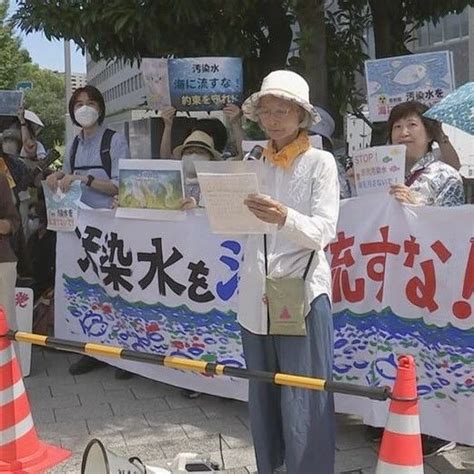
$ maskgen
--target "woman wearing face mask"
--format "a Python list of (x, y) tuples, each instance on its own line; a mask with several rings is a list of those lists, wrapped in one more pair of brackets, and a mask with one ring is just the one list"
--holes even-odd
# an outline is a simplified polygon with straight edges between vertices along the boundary
[(62, 171), (50, 175), (46, 180), (49, 187), (54, 191), (58, 188), (63, 192), (67, 192), (74, 181), (80, 181), (82, 188), (82, 202), (93, 208), (111, 208), (113, 197), (118, 192), (118, 163), (120, 159), (131, 158), (126, 138), (121, 134), (108, 129), (102, 125), (105, 117), (105, 101), (99, 90), (92, 86), (88, 85), (76, 90), (69, 101), (69, 114), (73, 123), (82, 130), (66, 148)]
[[(107, 128), (102, 125), (105, 117), (105, 101), (99, 90), (92, 86), (88, 85), (76, 90), (69, 101), (69, 114), (73, 123), (82, 128), (80, 132), (66, 148), (62, 171), (51, 174), (46, 181), (51, 190), (55, 192), (58, 188), (63, 192), (67, 192), (74, 181), (80, 181), (82, 188), (81, 202), (92, 208), (111, 208), (113, 203), (113, 197), (118, 191), (118, 164), (120, 159), (127, 159), (131, 157), (125, 136)], [(106, 364), (98, 360), (83, 356), (79, 361), (70, 366), (69, 371), (72, 375), (81, 375)], [(128, 378), (131, 374), (117, 368), (116, 378)]]

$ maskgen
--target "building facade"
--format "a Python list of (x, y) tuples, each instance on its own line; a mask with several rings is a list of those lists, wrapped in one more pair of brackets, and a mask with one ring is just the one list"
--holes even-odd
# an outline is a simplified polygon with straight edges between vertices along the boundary
[(469, 81), (474, 81), (474, 7), (466, 7), (463, 12), (458, 14), (454, 13), (449, 14), (444, 17), (436, 24), (432, 22), (426, 23), (416, 31), (416, 38), (414, 42), (410, 43), (409, 48), (415, 53), (430, 52), (447, 50), (452, 51), (456, 86), (459, 86)]
[(133, 65), (120, 59), (112, 61), (104, 61), (94, 62), (87, 54), (87, 83), (96, 87), (100, 90), (104, 97), (106, 105), (108, 119), (117, 122), (122, 122), (141, 118), (146, 115), (146, 94), (142, 74), (136, 62)]

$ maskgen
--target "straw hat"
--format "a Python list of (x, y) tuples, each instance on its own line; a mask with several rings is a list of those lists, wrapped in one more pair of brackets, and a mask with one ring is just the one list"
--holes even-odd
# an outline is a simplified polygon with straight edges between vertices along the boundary
[(214, 145), (214, 141), (212, 137), (206, 133), (202, 131), (196, 130), (189, 135), (185, 140), (183, 144), (179, 146), (174, 149), (173, 154), (177, 155), (181, 157), (183, 152), (186, 148), (193, 147), (197, 147), (202, 148), (206, 150), (211, 153), (213, 160), (221, 160), (222, 158), (220, 153), (215, 149)]
[(302, 108), (306, 111), (306, 116), (301, 125), (302, 128), (309, 128), (313, 122), (319, 122), (320, 118), (309, 101), (309, 88), (308, 84), (304, 78), (298, 74), (287, 70), (280, 70), (269, 73), (263, 80), (260, 91), (253, 94), (243, 103), (242, 108), (243, 114), (249, 119), (253, 121), (259, 121), (256, 113), (259, 101), (264, 96), (271, 95), (294, 103)]

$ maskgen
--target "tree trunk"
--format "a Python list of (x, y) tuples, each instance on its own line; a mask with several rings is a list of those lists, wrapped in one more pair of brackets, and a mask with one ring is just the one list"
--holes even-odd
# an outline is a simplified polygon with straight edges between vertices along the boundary
[(305, 77), (309, 84), (310, 88), (310, 99), (312, 103), (328, 109), (329, 101), (327, 67), (327, 59), (326, 50), (327, 46), (325, 20), (324, 15), (324, 0), (296, 0), (295, 11), (298, 23), (301, 31), (300, 54), (305, 66)]
[[(402, 0), (392, 0), (388, 1), (374, 0), (369, 0), (372, 13), (376, 58), (382, 58), (402, 55), (411, 54), (405, 45), (405, 20), (403, 16)], [(387, 137), (386, 122), (382, 123), (374, 123), (372, 129), (371, 146), (382, 145), (386, 143)]]
[(374, 0), (369, 0), (369, 4), (372, 12), (374, 35), (376, 58), (380, 58), (396, 56), (406, 54), (410, 54), (410, 52), (406, 47), (404, 42), (405, 38), (405, 21), (403, 14), (402, 0), (392, 0), (388, 1)]
[(286, 68), (288, 54), (292, 40), (293, 33), (291, 27), (291, 19), (286, 8), (284, 8), (281, 0), (264, 0), (259, 3), (259, 10), (258, 14), (266, 28), (267, 34), (260, 32), (259, 47), (259, 57), (247, 58), (245, 62), (245, 79), (246, 87), (245, 96), (258, 89), (264, 77), (272, 71)]

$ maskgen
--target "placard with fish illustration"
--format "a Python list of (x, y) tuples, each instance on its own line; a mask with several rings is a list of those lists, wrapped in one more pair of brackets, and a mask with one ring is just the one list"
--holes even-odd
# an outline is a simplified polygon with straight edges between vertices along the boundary
[(357, 196), (388, 190), (392, 184), (404, 184), (406, 145), (388, 145), (358, 150), (353, 152), (352, 156), (354, 167), (354, 173)]
[(117, 217), (153, 220), (179, 220), (184, 219), (184, 213), (181, 209), (182, 201), (184, 197), (181, 160), (119, 160), (119, 184), (118, 207), (116, 213)]
[(424, 103), (430, 107), (441, 100), (455, 88), (452, 53), (447, 51), (441, 51), (365, 61), (365, 70), (368, 95), (369, 117), (374, 122), (382, 122), (387, 120), (393, 107), (404, 102), (414, 100)]

